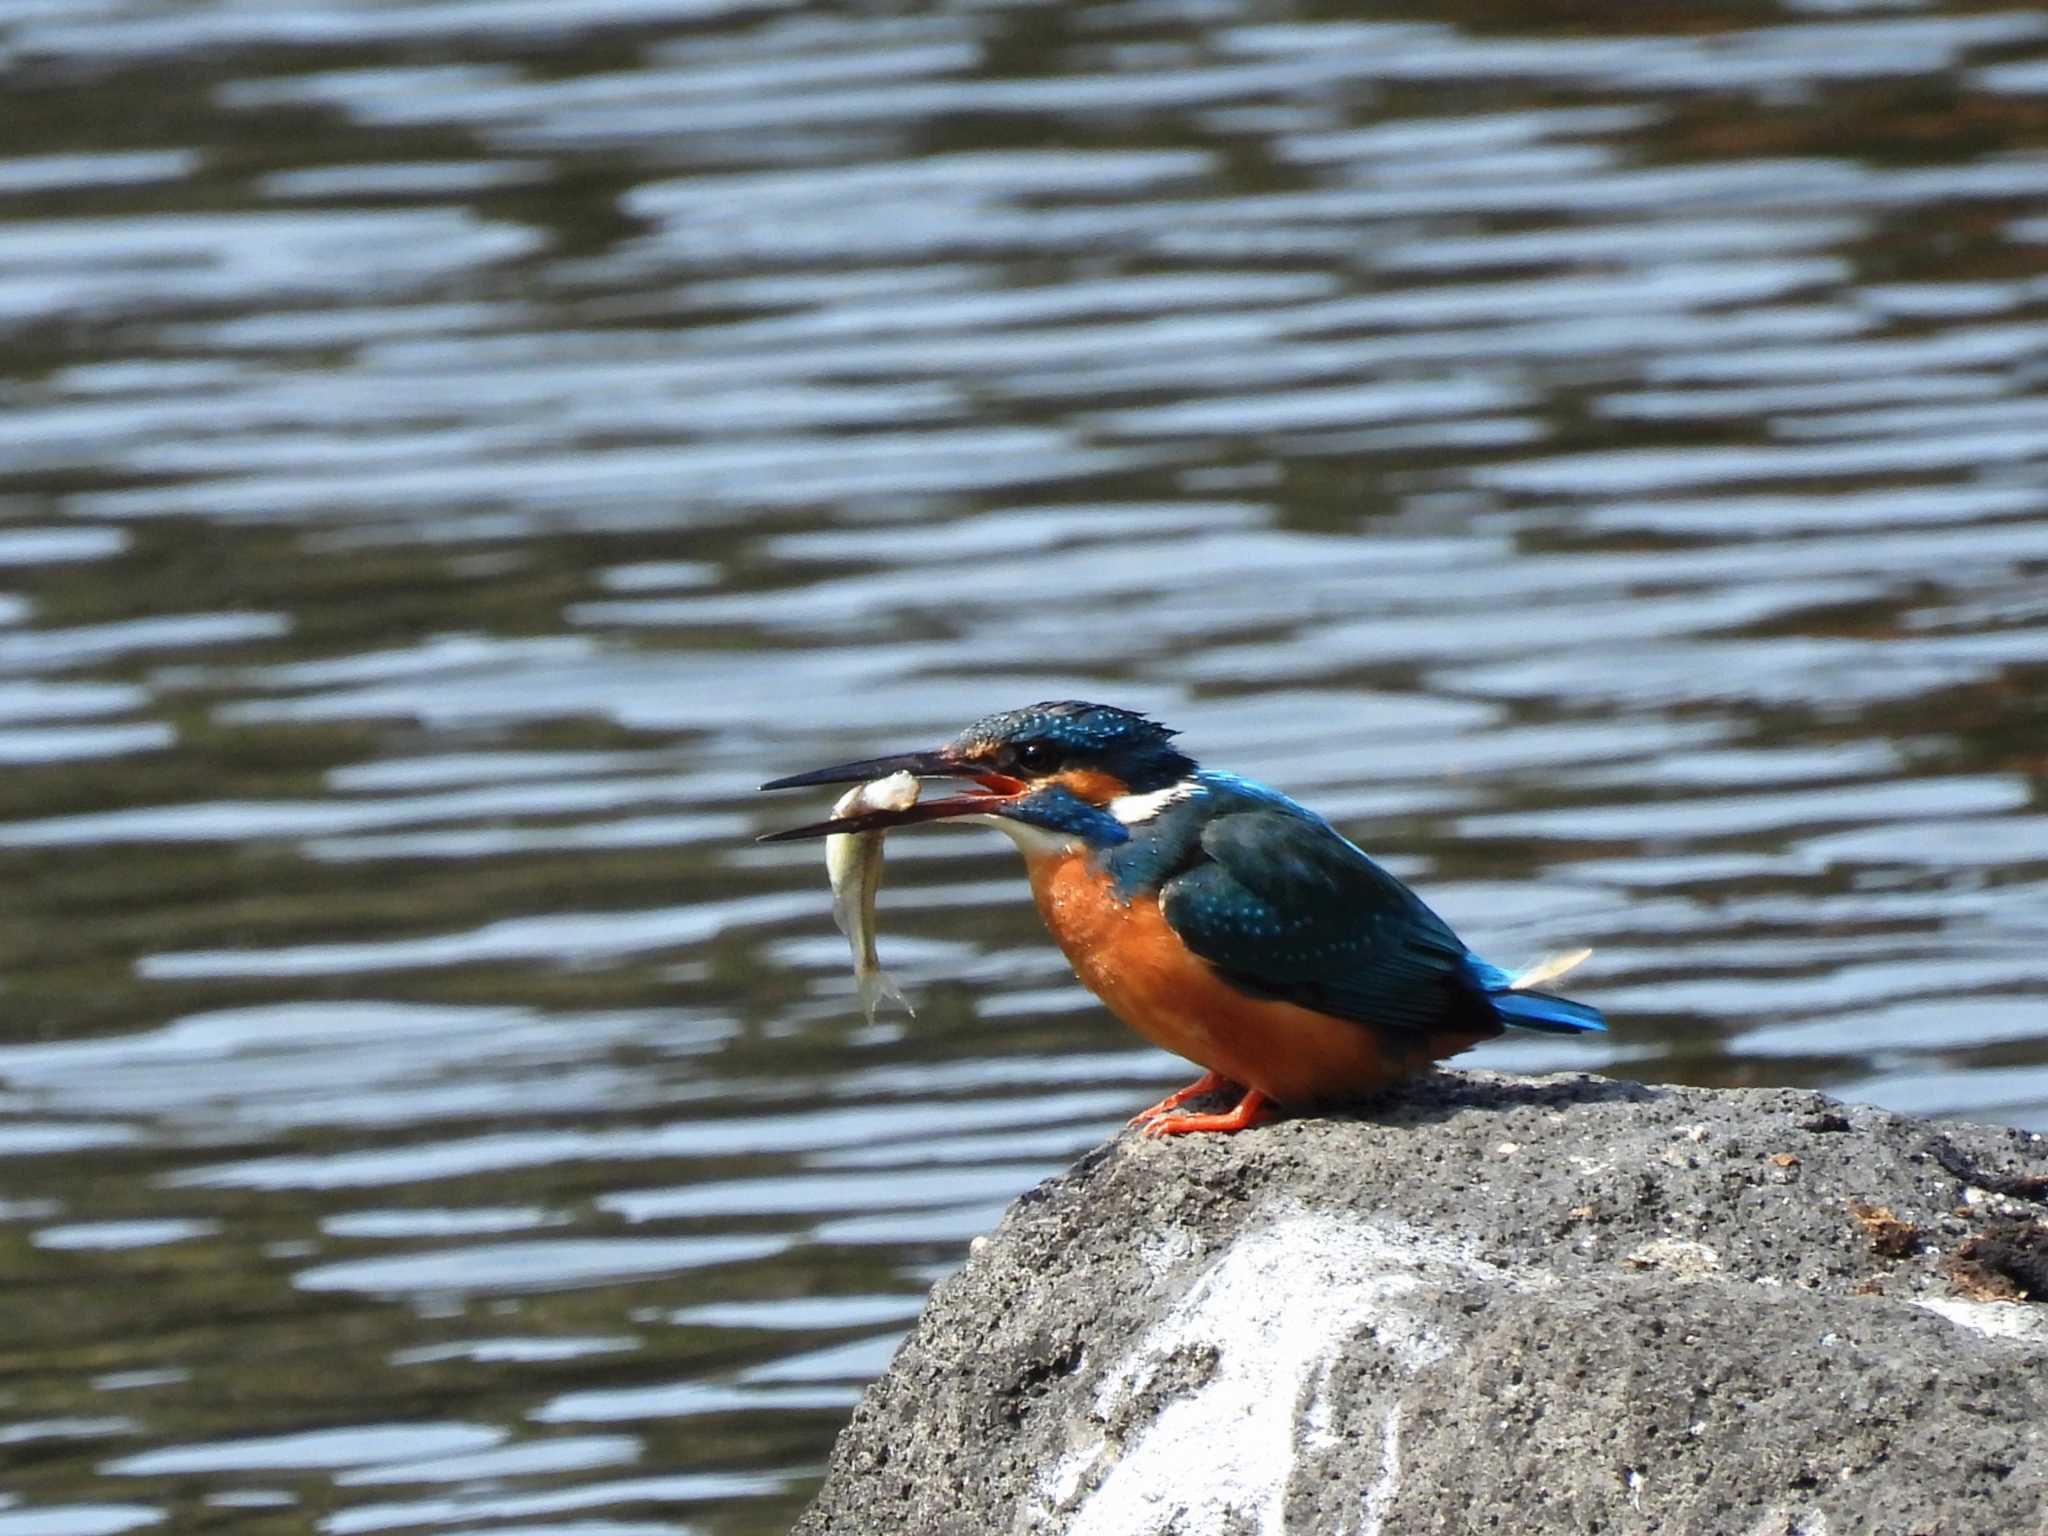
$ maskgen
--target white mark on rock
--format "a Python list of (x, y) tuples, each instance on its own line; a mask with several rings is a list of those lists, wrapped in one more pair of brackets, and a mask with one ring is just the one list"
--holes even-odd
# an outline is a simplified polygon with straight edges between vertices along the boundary
[(1912, 1304), (1934, 1313), (1955, 1324), (1988, 1337), (2021, 1342), (2048, 1343), (2048, 1323), (2036, 1315), (2023, 1303), (1997, 1301), (1985, 1302), (1954, 1299), (1916, 1299)]
[(1364, 1494), (1364, 1517), (1359, 1536), (1381, 1536), (1384, 1520), (1400, 1487), (1400, 1436), (1402, 1409), (1397, 1402), (1388, 1412), (1382, 1424), (1380, 1471)]
[(1632, 1268), (1642, 1269), (1657, 1268), (1683, 1280), (1697, 1280), (1721, 1269), (1721, 1258), (1711, 1246), (1691, 1240), (1674, 1237), (1661, 1237), (1651, 1240), (1628, 1255), (1624, 1262)]
[(1315, 1379), (1303, 1417), (1302, 1443), (1314, 1449), (1327, 1449), (1340, 1443), (1342, 1437), (1335, 1430), (1334, 1407), (1329, 1392), (1329, 1380), (1335, 1359), (1327, 1357), (1317, 1364), (1314, 1373)]
[(1156, 1283), (1181, 1270), (1197, 1255), (1197, 1245), (1193, 1235), (1184, 1228), (1176, 1226), (1164, 1229), (1148, 1238), (1140, 1249), (1139, 1259), (1150, 1279)]
[[(1096, 1431), (1042, 1474), (1018, 1524), (1073, 1536), (1126, 1536), (1168, 1528), (1211, 1531), (1241, 1520), (1260, 1532), (1282, 1532), (1285, 1497), (1298, 1450), (1341, 1432), (1325, 1386), (1332, 1366), (1364, 1326), (1399, 1371), (1410, 1375), (1448, 1356), (1456, 1341), (1421, 1307), (1403, 1302), (1419, 1291), (1473, 1283), (1518, 1289), (1549, 1282), (1489, 1265), (1459, 1243), (1395, 1223), (1289, 1210), (1242, 1232), (1100, 1381), (1091, 1415)], [(1174, 1370), (1207, 1371), (1194, 1386), (1177, 1386)], [(1369, 1497), (1382, 1512), (1395, 1484)]]
[(1824, 1513), (1817, 1510), (1802, 1510), (1784, 1506), (1772, 1506), (1765, 1514), (1744, 1536), (1830, 1536), (1828, 1521)]
[(1039, 1507), (1026, 1512), (1028, 1517), (1043, 1518), (1046, 1506), (1056, 1510), (1070, 1505), (1080, 1493), (1082, 1482), (1092, 1466), (1092, 1458), (1086, 1455), (1070, 1453), (1061, 1458), (1050, 1471), (1042, 1475), (1039, 1481), (1038, 1498)]

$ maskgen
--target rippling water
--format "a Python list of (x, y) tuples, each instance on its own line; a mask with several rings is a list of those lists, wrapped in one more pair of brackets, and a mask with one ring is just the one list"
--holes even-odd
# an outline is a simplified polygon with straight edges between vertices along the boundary
[(2048, 216), (2048, 22), (2036, 10), (1799, 0), (1718, 9), (1441, 6), (1353, 21), (1220, 0), (865, 15), (758, 0), (0, 1), (8, 137), (0, 167), (0, 689), (0, 1286), (0, 1536), (90, 1536), (132, 1529), (748, 1533), (781, 1530), (810, 1490), (831, 1436), (922, 1300), (1006, 1203), (1185, 1073), (1110, 1025), (1044, 942), (1001, 840), (945, 830), (894, 841), (883, 950), (920, 1012), (861, 1024), (813, 849), (753, 846), (750, 835), (819, 806), (753, 795), (760, 777), (938, 738), (985, 709), (1071, 693), (1156, 709), (1210, 762), (1267, 777), (1329, 811), (1503, 963), (1590, 942), (1582, 989), (1616, 1020), (1608, 1042), (1497, 1045), (1480, 1061), (1726, 1083), (1806, 1083), (1899, 1108), (2048, 1125)]

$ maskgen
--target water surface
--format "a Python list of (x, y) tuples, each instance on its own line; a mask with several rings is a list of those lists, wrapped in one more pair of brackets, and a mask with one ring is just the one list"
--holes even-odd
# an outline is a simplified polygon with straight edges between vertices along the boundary
[(836, 1429), (922, 1301), (1006, 1204), (1186, 1074), (1108, 1023), (1043, 939), (1001, 840), (945, 829), (893, 841), (883, 951), (919, 1013), (861, 1022), (813, 850), (750, 842), (823, 803), (756, 796), (761, 777), (940, 738), (986, 709), (1072, 694), (1157, 710), (1205, 760), (1272, 780), (1326, 810), (1503, 964), (1591, 943), (1580, 989), (1615, 1019), (1606, 1041), (1502, 1043), (1477, 1061), (1715, 1083), (1804, 1083), (1901, 1109), (2048, 1126), (2048, 709), (2048, 22), (2031, 9), (1802, 0), (1609, 16), (1465, 3), (1360, 19), (1234, 4), (1001, 5), (897, 16), (741, 0), (409, 0), (373, 5), (0, 1), (9, 137), (0, 164), (0, 979), (0, 1536), (179, 1531), (775, 1532), (801, 1507)]

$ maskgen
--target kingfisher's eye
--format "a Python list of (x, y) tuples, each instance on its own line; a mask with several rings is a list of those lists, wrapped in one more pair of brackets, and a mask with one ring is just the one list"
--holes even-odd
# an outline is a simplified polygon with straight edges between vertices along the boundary
[(1019, 744), (1015, 750), (1015, 760), (1018, 767), (1028, 773), (1037, 774), (1049, 773), (1057, 768), (1061, 759), (1059, 748), (1050, 743), (1042, 741), (1031, 741)]

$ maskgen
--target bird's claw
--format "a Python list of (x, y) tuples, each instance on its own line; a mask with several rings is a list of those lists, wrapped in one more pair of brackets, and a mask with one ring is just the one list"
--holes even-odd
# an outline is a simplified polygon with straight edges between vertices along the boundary
[(1159, 1137), (1198, 1132), (1234, 1132), (1260, 1124), (1271, 1118), (1270, 1101), (1258, 1090), (1247, 1090), (1234, 1108), (1222, 1113), (1159, 1114), (1148, 1120), (1140, 1132), (1143, 1136)]
[(1188, 1100), (1204, 1095), (1220, 1087), (1231, 1086), (1218, 1072), (1210, 1071), (1191, 1084), (1139, 1112), (1127, 1121), (1126, 1125), (1142, 1125), (1166, 1114)]

